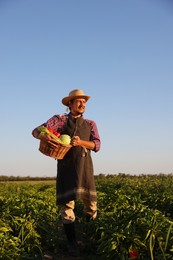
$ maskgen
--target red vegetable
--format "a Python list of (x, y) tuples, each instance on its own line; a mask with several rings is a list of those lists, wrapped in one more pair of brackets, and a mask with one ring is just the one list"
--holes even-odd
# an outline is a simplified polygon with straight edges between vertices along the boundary
[(130, 258), (135, 259), (137, 259), (138, 253), (139, 252), (135, 249), (131, 249), (130, 248), (129, 253)]
[(53, 129), (49, 127), (47, 127), (48, 130), (53, 133)]
[(54, 132), (52, 133), (58, 137), (60, 137), (60, 133), (58, 132)]

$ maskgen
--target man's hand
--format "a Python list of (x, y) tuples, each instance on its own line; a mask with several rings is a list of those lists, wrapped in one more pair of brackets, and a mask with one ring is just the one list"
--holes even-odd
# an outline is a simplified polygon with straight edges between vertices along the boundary
[(71, 141), (71, 145), (76, 146), (80, 146), (81, 144), (81, 140), (79, 136), (75, 136), (73, 137), (72, 137)]
[(40, 140), (47, 143), (48, 146), (53, 149), (57, 146), (57, 142), (48, 134), (41, 134), (39, 137)]
[(47, 142), (52, 139), (51, 138), (49, 135), (50, 134), (39, 134), (38, 138), (43, 141), (46, 142)]
[(89, 150), (94, 150), (95, 146), (94, 142), (93, 141), (89, 141), (81, 140), (79, 136), (76, 136), (72, 137), (71, 141), (71, 145), (74, 146), (80, 146), (84, 148), (91, 149)]

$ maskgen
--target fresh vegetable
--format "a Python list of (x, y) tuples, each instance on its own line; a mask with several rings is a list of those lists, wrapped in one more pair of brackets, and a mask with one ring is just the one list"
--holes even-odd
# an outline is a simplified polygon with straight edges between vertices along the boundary
[(56, 131), (53, 131), (53, 129), (48, 127), (47, 129), (45, 126), (40, 126), (38, 129), (40, 133), (39, 136), (45, 134), (49, 134), (54, 140), (60, 142), (58, 143), (69, 145), (71, 141), (71, 137), (69, 135), (65, 134), (60, 135), (60, 133)]
[(38, 129), (41, 135), (42, 134), (49, 134), (50, 131), (45, 127), (44, 126), (40, 126)]
[(53, 129), (49, 127), (46, 129), (50, 130), (48, 131), (54, 133)]
[(58, 132), (53, 132), (55, 136), (56, 135), (58, 137), (60, 137), (60, 133)]
[(69, 145), (71, 141), (71, 137), (70, 136), (66, 134), (62, 134), (60, 137), (60, 138), (63, 143), (68, 145), (68, 143)]
[(130, 249), (129, 251), (129, 255), (131, 259), (137, 259), (138, 255), (138, 251), (135, 249)]

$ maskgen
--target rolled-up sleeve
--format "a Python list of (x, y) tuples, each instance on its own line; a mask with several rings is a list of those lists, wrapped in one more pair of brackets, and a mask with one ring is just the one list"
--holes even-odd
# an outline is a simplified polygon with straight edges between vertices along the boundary
[(101, 146), (101, 142), (100, 137), (99, 135), (97, 126), (95, 122), (91, 120), (88, 120), (89, 123), (91, 127), (91, 131), (90, 140), (94, 142), (95, 143), (95, 147), (93, 151), (98, 152), (100, 150)]

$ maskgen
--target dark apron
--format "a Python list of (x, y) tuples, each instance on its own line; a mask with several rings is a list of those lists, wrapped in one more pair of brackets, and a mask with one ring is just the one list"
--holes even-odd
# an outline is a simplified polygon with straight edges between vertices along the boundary
[[(70, 149), (62, 160), (58, 160), (57, 171), (57, 177), (56, 190), (57, 196), (56, 198), (57, 204), (62, 204), (72, 200), (80, 199), (81, 200), (86, 199), (84, 200), (97, 201), (96, 194), (96, 190), (93, 170), (93, 166), (92, 159), (90, 154), (90, 150), (86, 150), (79, 146), (77, 147), (73, 147)], [(89, 123), (81, 117), (76, 119), (68, 118), (64, 129), (61, 133), (67, 134), (71, 136), (71, 137), (75, 135), (79, 136), (82, 140), (89, 141), (90, 137), (91, 128)]]

